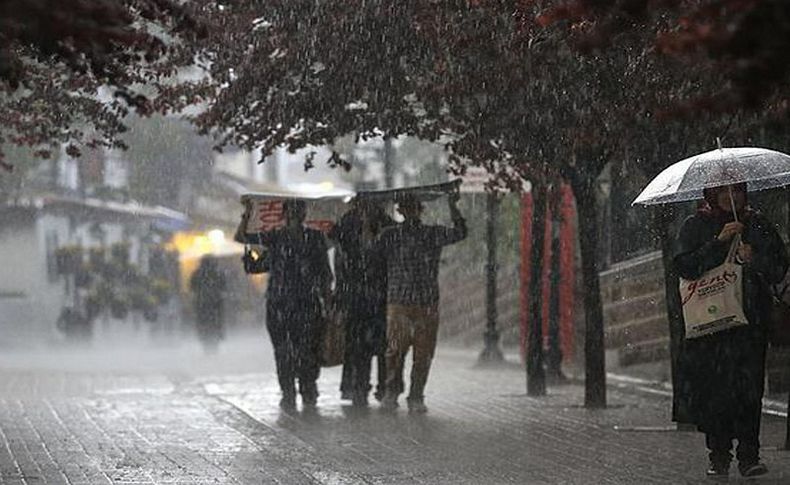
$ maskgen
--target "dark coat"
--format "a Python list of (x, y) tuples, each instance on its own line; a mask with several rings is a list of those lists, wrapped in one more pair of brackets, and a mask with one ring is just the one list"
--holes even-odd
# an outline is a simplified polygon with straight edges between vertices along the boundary
[[(767, 315), (771, 302), (771, 285), (782, 281), (788, 266), (787, 254), (782, 240), (773, 224), (758, 213), (750, 211), (746, 217), (743, 241), (753, 247), (753, 261), (743, 266), (743, 286), (744, 310), (749, 324), (710, 335), (683, 341), (680, 359), (680, 371), (686, 374), (689, 389), (676, 390), (689, 396), (689, 409), (693, 421), (703, 433), (722, 432), (737, 436), (743, 431), (759, 425), (761, 402), (764, 390), (765, 358), (767, 343)], [(728, 220), (700, 212), (686, 220), (679, 232), (674, 259), (674, 263), (679, 275), (686, 279), (697, 279), (705, 272), (722, 264), (727, 256), (730, 245), (717, 240), (717, 236)]]
[[(334, 227), (328, 236), (336, 243), (340, 250), (339, 263), (336, 268), (338, 276), (337, 285), (337, 292), (340, 299), (346, 304), (357, 302), (363, 307), (374, 306), (382, 306), (386, 304), (387, 281), (386, 262), (375, 254), (365, 243), (363, 236), (364, 221), (359, 210), (352, 210), (345, 214)], [(381, 214), (373, 221), (371, 237), (375, 237), (385, 228), (396, 224), (393, 220), (385, 214)]]
[(190, 280), (190, 288), (194, 295), (196, 319), (199, 326), (215, 328), (221, 326), (223, 315), (223, 294), (226, 289), (226, 280), (215, 260), (203, 260), (198, 268), (193, 274)]
[[(329, 234), (340, 250), (336, 260), (337, 282), (337, 305), (346, 312), (347, 359), (344, 368), (344, 379), (342, 387), (349, 386), (348, 373), (355, 354), (370, 355), (383, 353), (386, 346), (386, 311), (387, 277), (386, 262), (375, 254), (366, 243), (364, 234), (365, 222), (360, 209), (352, 209), (341, 218)], [(370, 237), (375, 237), (385, 228), (396, 224), (391, 218), (382, 212), (373, 218), (370, 228), (371, 232)], [(369, 366), (369, 361), (366, 365), (363, 358), (363, 363), (356, 362), (356, 365)]]
[(317, 230), (304, 227), (295, 232), (283, 227), (272, 230), (253, 234), (245, 233), (236, 239), (243, 243), (267, 246), (270, 265), (267, 293), (269, 299), (286, 299), (311, 301), (321, 296), (328, 287), (332, 277), (327, 251), (326, 239), (323, 233)]

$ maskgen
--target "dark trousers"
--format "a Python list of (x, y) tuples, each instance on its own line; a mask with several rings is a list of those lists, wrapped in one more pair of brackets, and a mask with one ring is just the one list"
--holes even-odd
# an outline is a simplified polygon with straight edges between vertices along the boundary
[(346, 351), (341, 384), (341, 392), (357, 397), (367, 396), (370, 389), (372, 358), (377, 356), (378, 378), (377, 394), (383, 394), (386, 375), (384, 354), (386, 347), (386, 307), (384, 303), (365, 299), (360, 299), (348, 305), (348, 317), (346, 321)]
[(706, 446), (710, 450), (709, 457), (712, 463), (726, 465), (730, 463), (732, 456), (733, 440), (737, 440), (736, 456), (740, 465), (750, 465), (759, 461), (759, 452), (760, 446), (759, 437), (761, 413), (761, 409), (757, 408), (750, 413), (748, 417), (743, 416), (734, 427), (731, 423), (723, 423), (716, 430), (705, 432)]
[(296, 379), (299, 383), (299, 392), (305, 398), (314, 400), (318, 395), (316, 382), (320, 372), (319, 356), (323, 323), (321, 319), (320, 307), (317, 300), (288, 298), (270, 298), (267, 302), (267, 328), (273, 345), (279, 384), (284, 398), (292, 399), (296, 394)]

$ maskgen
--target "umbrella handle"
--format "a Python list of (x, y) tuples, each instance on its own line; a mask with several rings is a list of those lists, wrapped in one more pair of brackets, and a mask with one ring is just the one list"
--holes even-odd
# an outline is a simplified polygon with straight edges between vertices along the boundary
[(733, 262), (737, 262), (740, 264), (742, 264), (737, 254), (738, 250), (742, 243), (741, 235), (737, 234), (731, 242), (726, 261)]
[(738, 216), (734, 200), (732, 186), (733, 185), (729, 185), (728, 187), (731, 205), (731, 207), (735, 222), (740, 222), (738, 218)]

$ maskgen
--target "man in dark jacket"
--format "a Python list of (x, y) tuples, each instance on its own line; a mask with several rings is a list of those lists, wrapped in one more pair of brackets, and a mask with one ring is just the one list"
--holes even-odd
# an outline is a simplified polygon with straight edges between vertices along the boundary
[(382, 405), (384, 410), (393, 411), (397, 406), (397, 398), (404, 390), (402, 373), (406, 353), (413, 347), (413, 362), (409, 395), (407, 401), (410, 412), (423, 413), (427, 411), (424, 401), (424, 391), (436, 345), (439, 320), (438, 306), (439, 300), (438, 269), (442, 247), (463, 240), (467, 234), (465, 221), (457, 207), (458, 193), (454, 191), (447, 196), (454, 227), (424, 225), (421, 221), (423, 206), (419, 199), (410, 194), (402, 196), (398, 202), (398, 209), (405, 219), (403, 223), (385, 229), (375, 241), (373, 249), (387, 261), (387, 340), (386, 361), (387, 371), (386, 392)]
[(218, 344), (223, 336), (223, 307), (224, 293), (226, 289), (226, 280), (219, 268), (216, 258), (209, 256), (204, 256), (201, 260), (199, 267), (193, 274), (190, 280), (190, 288), (193, 294), (195, 307), (196, 328), (198, 335), (207, 353), (215, 352)]
[(331, 281), (331, 271), (328, 260), (326, 240), (322, 232), (304, 227), (307, 206), (304, 201), (288, 199), (283, 204), (285, 227), (250, 235), (246, 232), (248, 212), (243, 217), (235, 238), (241, 243), (265, 245), (269, 251), (270, 269), (267, 293), (266, 323), (274, 349), (278, 378), (282, 393), (281, 408), (288, 411), (295, 409), (296, 386), (294, 381), (299, 380), (299, 392), (304, 406), (315, 406), (318, 395), (316, 382), (320, 372), (319, 352), (323, 327), (323, 304), (329, 297)]
[(384, 354), (386, 347), (386, 301), (387, 281), (385, 261), (371, 253), (369, 244), (383, 229), (394, 224), (393, 220), (385, 214), (380, 204), (373, 200), (356, 197), (352, 202), (351, 208), (338, 222), (329, 235), (341, 251), (336, 261), (337, 274), (336, 301), (346, 316), (346, 359), (344, 363), (341, 392), (349, 394), (354, 405), (363, 407), (368, 404), (372, 356), (377, 357), (379, 383), (376, 395), (379, 399), (383, 398), (385, 374)]
[[(759, 436), (767, 338), (767, 313), (771, 306), (771, 286), (782, 280), (789, 265), (784, 245), (774, 226), (760, 214), (748, 208), (746, 201), (746, 185), (731, 186), (705, 190), (705, 205), (685, 222), (679, 232), (674, 263), (682, 279), (694, 280), (725, 262), (736, 234), (743, 239), (737, 250), (737, 258), (743, 265), (743, 303), (748, 325), (732, 328), (708, 335), (685, 340), (681, 355), (681, 372), (687, 373), (690, 414), (694, 422), (705, 435), (710, 461), (709, 476), (728, 475), (733, 438), (738, 440), (737, 456), (741, 473), (745, 476), (761, 475), (768, 470), (759, 460)], [(733, 203), (738, 217), (737, 222), (733, 212)]]

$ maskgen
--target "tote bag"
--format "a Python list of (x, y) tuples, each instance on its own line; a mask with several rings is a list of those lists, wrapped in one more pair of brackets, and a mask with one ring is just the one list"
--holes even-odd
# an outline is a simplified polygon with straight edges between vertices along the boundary
[(704, 273), (700, 278), (692, 280), (681, 279), (679, 284), (685, 328), (686, 338), (691, 339), (715, 333), (732, 328), (748, 324), (743, 308), (743, 285), (742, 281), (743, 273), (742, 266), (735, 262), (736, 249), (740, 241), (740, 237), (735, 237), (726, 258), (723, 264)]

